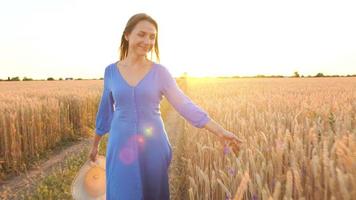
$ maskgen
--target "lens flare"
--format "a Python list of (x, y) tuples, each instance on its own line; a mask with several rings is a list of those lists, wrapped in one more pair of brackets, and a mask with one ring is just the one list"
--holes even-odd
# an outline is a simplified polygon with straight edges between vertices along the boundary
[(119, 154), (119, 158), (123, 163), (128, 165), (133, 163), (138, 157), (138, 153), (144, 151), (144, 149), (147, 139), (148, 139), (153, 136), (153, 128), (149, 126), (143, 129), (143, 133), (137, 133), (132, 135), (123, 146)]
[(139, 135), (136, 137), (137, 142), (140, 144), (144, 144), (145, 140), (143, 136)]
[(153, 128), (152, 127), (148, 127), (144, 129), (144, 135), (147, 137), (151, 137), (153, 132)]
[(137, 145), (140, 152), (144, 151), (145, 143), (146, 143), (145, 139), (143, 135), (138, 134), (133, 137), (132, 138), (132, 139)]
[(119, 157), (122, 162), (127, 165), (132, 164), (137, 157), (137, 154), (134, 148), (126, 146), (122, 148), (120, 152)]

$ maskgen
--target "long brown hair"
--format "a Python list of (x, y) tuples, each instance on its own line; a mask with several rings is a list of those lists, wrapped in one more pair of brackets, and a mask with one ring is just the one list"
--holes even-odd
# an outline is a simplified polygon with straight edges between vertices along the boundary
[(119, 51), (119, 55), (120, 61), (127, 57), (128, 53), (129, 44), (127, 40), (125, 38), (125, 34), (130, 34), (138, 22), (145, 20), (151, 23), (155, 26), (156, 30), (156, 35), (154, 47), (151, 51), (151, 61), (152, 59), (152, 50), (154, 50), (156, 57), (157, 61), (160, 62), (159, 52), (158, 41), (158, 26), (155, 20), (150, 16), (145, 13), (139, 13), (134, 15), (128, 20), (128, 21), (124, 30), (121, 38), (121, 42)]

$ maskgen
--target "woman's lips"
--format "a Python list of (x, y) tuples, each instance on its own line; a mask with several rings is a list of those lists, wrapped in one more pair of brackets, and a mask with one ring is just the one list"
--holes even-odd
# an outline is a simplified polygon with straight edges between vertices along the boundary
[(148, 51), (148, 48), (141, 47), (139, 47), (145, 51)]

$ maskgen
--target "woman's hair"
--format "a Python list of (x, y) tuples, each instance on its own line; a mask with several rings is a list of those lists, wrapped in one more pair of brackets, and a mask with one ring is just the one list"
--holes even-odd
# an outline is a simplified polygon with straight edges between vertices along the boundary
[(151, 51), (151, 61), (152, 59), (152, 52), (154, 49), (156, 57), (156, 58), (159, 63), (160, 59), (159, 57), (158, 38), (158, 26), (155, 20), (150, 16), (145, 13), (139, 13), (134, 15), (128, 20), (128, 21), (124, 30), (121, 38), (121, 42), (119, 52), (120, 50), (119, 58), (120, 56), (120, 61), (124, 59), (128, 54), (128, 50), (129, 46), (128, 42), (125, 38), (125, 34), (130, 34), (135, 27), (137, 23), (143, 20), (145, 20), (151, 23), (155, 26), (156, 30), (156, 35), (154, 47)]

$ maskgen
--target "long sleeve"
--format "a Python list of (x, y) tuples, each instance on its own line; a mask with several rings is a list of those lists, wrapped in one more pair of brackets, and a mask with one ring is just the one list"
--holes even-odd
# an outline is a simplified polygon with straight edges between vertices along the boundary
[(109, 88), (110, 72), (108, 67), (105, 68), (104, 79), (104, 85), (102, 94), (98, 110), (96, 116), (96, 122), (95, 127), (96, 125), (95, 133), (101, 136), (109, 132), (113, 115), (114, 110), (113, 106), (114, 102), (112, 94)]
[(162, 81), (162, 87), (161, 91), (166, 98), (169, 102), (175, 109), (182, 116), (192, 125), (198, 128), (202, 128), (205, 124), (209, 122), (210, 118), (207, 112), (201, 108), (196, 105), (189, 97), (185, 95), (179, 87), (169, 71), (166, 67), (162, 66), (160, 72), (160, 78)]

